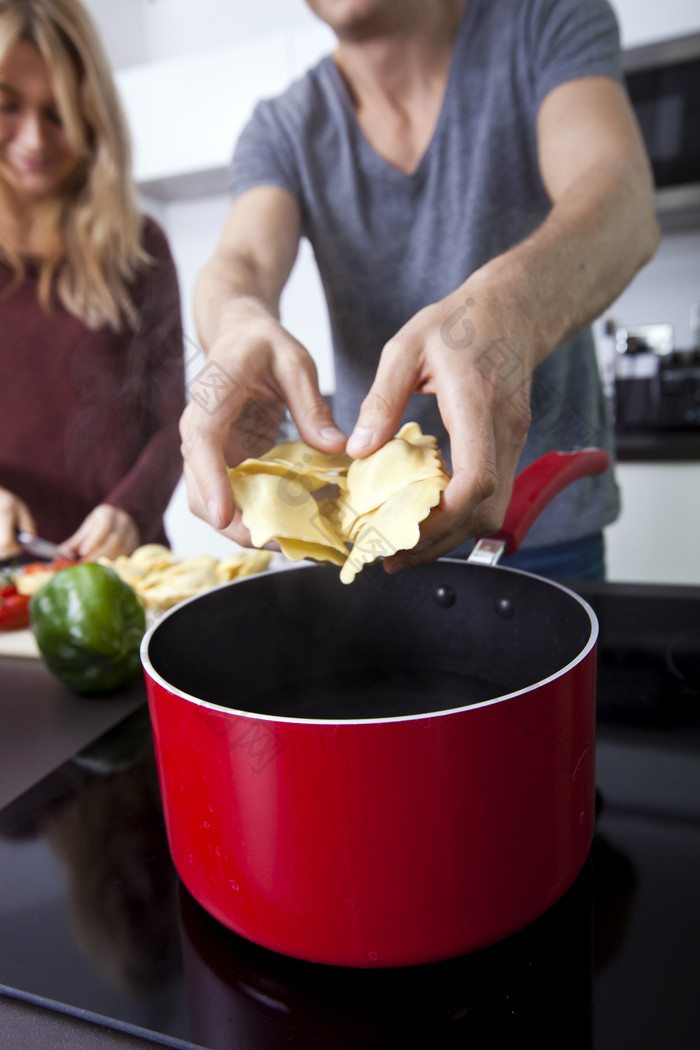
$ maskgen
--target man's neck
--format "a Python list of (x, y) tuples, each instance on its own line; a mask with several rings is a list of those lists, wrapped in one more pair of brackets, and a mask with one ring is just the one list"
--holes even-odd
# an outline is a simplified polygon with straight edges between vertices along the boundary
[(434, 87), (439, 90), (444, 87), (459, 22), (467, 0), (438, 0), (434, 3), (406, 3), (392, 25), (384, 29), (378, 28), (374, 35), (338, 35), (338, 47), (333, 57), (348, 85), (356, 109), (371, 105), (383, 96), (386, 102), (406, 102)]
[(443, 0), (434, 4), (406, 5), (406, 14), (400, 27), (395, 25), (392, 32), (359, 39), (339, 36), (334, 60), (348, 87), (358, 122), (370, 144), (389, 163), (407, 175), (414, 172), (430, 142), (439, 118), (446, 89), (455, 39), (466, 0)]

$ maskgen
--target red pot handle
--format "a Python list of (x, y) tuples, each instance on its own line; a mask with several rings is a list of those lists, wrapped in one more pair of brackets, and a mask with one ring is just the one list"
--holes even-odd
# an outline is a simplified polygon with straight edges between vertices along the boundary
[(609, 468), (611, 460), (607, 451), (598, 447), (571, 452), (552, 451), (536, 460), (517, 476), (514, 482), (511, 499), (501, 529), (490, 538), (505, 541), (505, 555), (511, 554), (516, 551), (535, 520), (556, 495), (571, 483), (583, 477), (601, 474)]

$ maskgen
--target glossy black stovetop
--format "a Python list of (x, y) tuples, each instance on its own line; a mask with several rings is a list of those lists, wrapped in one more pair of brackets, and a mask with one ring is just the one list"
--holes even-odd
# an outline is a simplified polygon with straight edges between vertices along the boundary
[(180, 885), (170, 860), (162, 822), (147, 712), (143, 708), (0, 813), (0, 984), (10, 998), (118, 1029), (126, 1043), (140, 1036), (146, 1044), (238, 1050), (340, 1050), (362, 1046), (371, 1050), (554, 1046), (577, 1050), (696, 1048), (700, 1043), (697, 995), (700, 982), (700, 595), (699, 589), (580, 585), (600, 619), (597, 762), (600, 810), (594, 844), (588, 861), (573, 887), (545, 916), (509, 940), (459, 960), (397, 971), (338, 970), (286, 959), (241, 940), (207, 915)]

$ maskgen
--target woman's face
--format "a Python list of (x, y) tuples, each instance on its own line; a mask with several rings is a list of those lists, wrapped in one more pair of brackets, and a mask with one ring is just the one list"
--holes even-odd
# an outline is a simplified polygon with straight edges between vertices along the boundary
[(32, 43), (20, 42), (10, 48), (0, 66), (0, 177), (19, 202), (30, 205), (58, 193), (80, 164), (72, 149), (58, 110), (46, 65), (38, 49)]

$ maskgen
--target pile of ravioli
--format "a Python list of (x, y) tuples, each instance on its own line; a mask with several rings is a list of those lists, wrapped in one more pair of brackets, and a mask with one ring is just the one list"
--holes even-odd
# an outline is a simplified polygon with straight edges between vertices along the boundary
[(267, 551), (249, 551), (233, 554), (221, 559), (208, 555), (202, 555), (186, 558), (178, 557), (162, 544), (152, 543), (138, 547), (130, 556), (123, 555), (113, 559), (100, 558), (98, 562), (113, 569), (135, 592), (150, 617), (155, 617), (184, 600), (224, 583), (246, 576), (265, 572), (273, 556)]
[(364, 565), (401, 550), (409, 550), (419, 542), (419, 525), (437, 504), (450, 479), (434, 438), (423, 434), (418, 423), (406, 423), (392, 440), (364, 459), (354, 460), (344, 453), (335, 455), (317, 451), (302, 441), (290, 441), (277, 445), (259, 459), (249, 459), (228, 471), (234, 497), (255, 547), (261, 548), (274, 540), (290, 560), (311, 559), (341, 565), (340, 580), (351, 584)]

